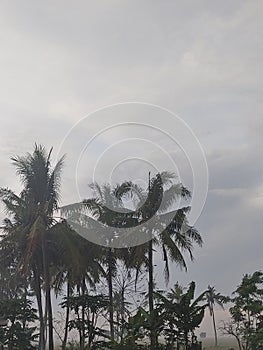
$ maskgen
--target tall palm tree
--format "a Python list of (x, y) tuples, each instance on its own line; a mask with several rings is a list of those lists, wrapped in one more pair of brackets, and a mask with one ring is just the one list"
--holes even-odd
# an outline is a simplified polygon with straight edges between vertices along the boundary
[(207, 292), (206, 290), (205, 298), (207, 302), (210, 315), (212, 318), (214, 332), (215, 342), (215, 347), (217, 347), (218, 343), (216, 325), (214, 308), (216, 304), (220, 306), (223, 310), (224, 309), (224, 305), (226, 298), (222, 295), (219, 293), (217, 293), (215, 287), (208, 285)]
[[(149, 173), (149, 185), (146, 191), (136, 189), (139, 199), (138, 208), (138, 221), (142, 223), (146, 222), (155, 216), (155, 222), (152, 228), (150, 226), (147, 228), (149, 236), (148, 249), (148, 297), (150, 314), (154, 315), (154, 246), (161, 247), (165, 264), (165, 273), (166, 283), (169, 279), (169, 260), (176, 263), (182, 268), (187, 269), (185, 259), (183, 253), (188, 252), (191, 260), (193, 260), (193, 242), (200, 246), (202, 245), (202, 238), (196, 229), (188, 224), (187, 217), (190, 207), (182, 207), (175, 209), (175, 205), (180, 198), (187, 199), (192, 195), (181, 183), (176, 183), (174, 174), (167, 172), (162, 172), (151, 178)], [(150, 334), (151, 350), (156, 350), (158, 345), (158, 336), (153, 329)]]
[[(34, 288), (36, 293), (40, 319), (40, 349), (45, 349), (45, 326), (48, 320), (48, 341), (50, 350), (54, 350), (53, 327), (53, 321), (51, 295), (51, 287), (50, 264), (48, 253), (50, 244), (51, 229), (58, 224), (54, 218), (54, 213), (58, 209), (60, 182), (60, 177), (64, 158), (62, 157), (52, 169), (51, 158), (52, 149), (47, 153), (44, 147), (36, 144), (33, 153), (29, 153), (24, 156), (13, 157), (12, 160), (23, 187), (21, 194), (17, 196), (11, 191), (7, 189), (2, 189), (1, 196), (7, 209), (12, 218), (11, 220), (7, 220), (5, 229), (13, 236), (19, 237), (21, 244), (19, 267), (23, 274), (28, 274), (32, 271), (34, 278)], [(46, 312), (44, 313), (42, 308), (41, 289), (42, 279), (45, 290), (45, 304)]]

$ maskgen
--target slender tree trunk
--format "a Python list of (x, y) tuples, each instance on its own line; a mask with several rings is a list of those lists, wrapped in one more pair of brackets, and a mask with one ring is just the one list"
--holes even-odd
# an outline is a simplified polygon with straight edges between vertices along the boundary
[(108, 279), (109, 297), (109, 315), (110, 331), (110, 335), (112, 340), (114, 340), (114, 319), (113, 300), (113, 289), (112, 278), (113, 272), (112, 270), (113, 256), (111, 248), (109, 248), (108, 251)]
[[(152, 322), (155, 323), (155, 320), (153, 320), (154, 306), (153, 294), (154, 292), (154, 287), (153, 266), (153, 243), (152, 236), (150, 236), (150, 239), (148, 243), (148, 293), (149, 311)], [(158, 345), (156, 330), (152, 327), (150, 331), (150, 349), (152, 350), (156, 350)], [(150, 194), (151, 180), (151, 175), (149, 171), (149, 177), (148, 190)]]
[(237, 341), (239, 350), (242, 350), (242, 345), (240, 340), (238, 336), (234, 335)]
[(115, 317), (116, 321), (115, 328), (115, 338), (117, 342), (119, 342), (120, 336), (120, 311), (118, 310), (116, 310), (115, 315), (116, 315)]
[(185, 344), (185, 349), (188, 350), (188, 332), (186, 331), (184, 332)]
[(79, 349), (81, 349), (83, 342), (82, 332), (80, 328), (79, 328), (78, 332), (79, 330)]
[[(23, 295), (25, 306), (26, 308), (28, 293), (26, 280), (25, 278), (24, 285), (24, 295)], [(26, 326), (27, 319), (25, 318), (24, 317), (22, 322), (23, 330), (25, 330)]]
[[(153, 297), (154, 287), (153, 268), (153, 242), (151, 238), (148, 243), (148, 265), (149, 263), (148, 270), (149, 279), (148, 284), (148, 290), (149, 310), (150, 316), (153, 317), (154, 306)], [(152, 350), (156, 350), (157, 348), (157, 335), (155, 329), (151, 329), (150, 332), (150, 349)]]
[[(85, 346), (85, 308), (84, 303), (81, 307), (81, 333), (80, 346), (80, 350), (84, 350)], [(85, 278), (83, 278), (82, 283), (81, 290), (82, 294), (82, 298), (84, 296), (85, 292)]]
[[(79, 339), (79, 346), (81, 349), (82, 339), (82, 330), (80, 326), (78, 327)], [(81, 323), (81, 318), (79, 314), (79, 310), (82, 308), (78, 306), (76, 311), (77, 319), (79, 326)], [(81, 292), (79, 287), (78, 294), (79, 298), (81, 296)]]
[(211, 310), (212, 315), (213, 325), (214, 330), (215, 342), (215, 346), (216, 348), (218, 344), (217, 335), (216, 325), (215, 318), (214, 309)]
[[(95, 312), (93, 312), (91, 318), (91, 326), (92, 324), (91, 330), (89, 334), (88, 343), (88, 349), (90, 349), (92, 345), (95, 335), (94, 333), (95, 327), (96, 324), (94, 323), (96, 322), (95, 319)], [(89, 318), (90, 320), (90, 315)]]
[(125, 297), (124, 293), (125, 293), (124, 287), (122, 287), (121, 296), (121, 304), (122, 302), (121, 307), (121, 330), (120, 337), (121, 343), (123, 343), (124, 331), (125, 315)]
[(85, 312), (84, 305), (82, 305), (81, 308), (81, 328), (80, 335), (81, 333), (80, 344), (80, 350), (84, 350), (85, 346), (85, 328), (84, 330), (85, 324), (84, 326), (85, 318)]
[(52, 307), (51, 294), (50, 285), (47, 292), (47, 297), (48, 315), (48, 321), (49, 319), (48, 326), (48, 332), (49, 346), (49, 350), (54, 350), (54, 345), (53, 328), (53, 316)]
[(70, 311), (69, 306), (68, 300), (70, 296), (70, 285), (68, 280), (67, 285), (67, 302), (66, 311), (65, 324), (64, 335), (62, 343), (62, 350), (64, 350), (66, 349), (68, 334), (68, 327)]
[(48, 318), (48, 342), (49, 350), (54, 350), (54, 346), (53, 327), (53, 322), (52, 305), (51, 296), (50, 279), (49, 268), (47, 260), (46, 251), (46, 242), (45, 237), (43, 234), (42, 243), (42, 248), (43, 264), (45, 280), (46, 294), (46, 310)]
[(40, 327), (39, 347), (39, 350), (45, 350), (46, 341), (45, 340), (45, 327), (42, 302), (41, 288), (40, 277), (38, 271), (37, 273), (37, 268), (34, 268), (34, 272), (33, 270), (34, 276), (34, 287), (37, 301), (39, 317)]

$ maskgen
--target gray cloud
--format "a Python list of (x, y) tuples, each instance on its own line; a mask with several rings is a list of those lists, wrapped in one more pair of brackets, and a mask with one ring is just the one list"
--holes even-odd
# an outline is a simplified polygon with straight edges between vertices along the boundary
[[(30, 151), (35, 141), (54, 147), (56, 153), (64, 136), (79, 119), (98, 108), (114, 103), (137, 100), (161, 105), (180, 115), (192, 128), (203, 146), (207, 156), (210, 175), (210, 188), (206, 205), (197, 225), (204, 238), (204, 247), (196, 252), (196, 263), (190, 265), (187, 276), (175, 269), (172, 280), (179, 278), (186, 282), (194, 278), (201, 288), (210, 283), (227, 292), (232, 291), (240, 280), (243, 272), (249, 272), (262, 267), (262, 211), (263, 207), (262, 150), (262, 61), (263, 54), (261, 17), (263, 6), (258, 0), (222, 2), (201, 1), (151, 1), (139, 2), (115, 0), (98, 2), (84, 1), (55, 1), (37, 2), (32, 0), (27, 2), (15, 1), (2, 1), (0, 15), (1, 43), (0, 66), (1, 172), (0, 177), (1, 185), (20, 189), (8, 158), (12, 155)], [(71, 197), (69, 189), (72, 182), (71, 159), (78, 156), (77, 151), (80, 140), (77, 139), (68, 155), (63, 182), (65, 188), (63, 197), (67, 202)], [(178, 159), (186, 186), (192, 187), (192, 180), (188, 173), (189, 168)], [(100, 124), (100, 119), (88, 126), (90, 135)], [(106, 145), (111, 143), (112, 138), (105, 135), (103, 141)], [(94, 149), (90, 160), (96, 160), (98, 150)], [(182, 156), (170, 149), (175, 160)], [(165, 139), (162, 144), (168, 147)]]

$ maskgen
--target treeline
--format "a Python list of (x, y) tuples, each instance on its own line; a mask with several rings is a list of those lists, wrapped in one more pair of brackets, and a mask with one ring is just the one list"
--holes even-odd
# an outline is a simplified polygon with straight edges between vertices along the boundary
[[(150, 176), (147, 188), (143, 188), (129, 181), (114, 186), (91, 184), (92, 196), (83, 199), (82, 203), (63, 207), (63, 218), (61, 213), (60, 192), (60, 183), (64, 157), (53, 165), (51, 159), (52, 151), (47, 152), (43, 146), (36, 145), (32, 153), (11, 158), (23, 188), (18, 195), (8, 188), (0, 189), (0, 196), (7, 215), (1, 227), (0, 256), (0, 343), (10, 349), (54, 349), (54, 335), (60, 339), (62, 349), (152, 349), (199, 349), (200, 345), (194, 332), (203, 320), (205, 309), (209, 310), (213, 321), (216, 345), (217, 337), (214, 309), (216, 303), (223, 307), (224, 303), (231, 302), (231, 321), (221, 326), (223, 331), (236, 337), (241, 350), (257, 349), (263, 344), (262, 329), (262, 272), (245, 276), (234, 297), (224, 297), (211, 286), (199, 296), (195, 297), (195, 283), (193, 282), (185, 289), (177, 283), (171, 291), (161, 291), (156, 288), (154, 269), (154, 255), (156, 251), (162, 251), (166, 283), (169, 279), (170, 264), (174, 263), (186, 270), (186, 253), (192, 260), (194, 245), (202, 246), (202, 238), (198, 231), (188, 224), (187, 217), (190, 207), (186, 205), (176, 206), (179, 200), (188, 200), (191, 194), (183, 185), (177, 182), (173, 174), (166, 172)], [(63, 324), (54, 317), (53, 303), (54, 297), (59, 297)], [(85, 238), (101, 234), (102, 244), (96, 244), (93, 239), (84, 239), (76, 228), (82, 226), (85, 217)], [(140, 244), (136, 244), (128, 237), (132, 232)], [(120, 236), (122, 232), (129, 232), (128, 236)]]

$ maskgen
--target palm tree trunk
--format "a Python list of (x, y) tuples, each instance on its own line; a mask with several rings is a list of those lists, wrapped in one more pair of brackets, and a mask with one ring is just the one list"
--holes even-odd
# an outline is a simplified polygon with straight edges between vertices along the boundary
[(47, 299), (48, 317), (48, 332), (49, 346), (49, 350), (54, 350), (54, 345), (53, 328), (53, 316), (52, 307), (51, 294), (50, 285), (50, 281), (48, 281), (48, 282)]
[[(27, 303), (28, 292), (27, 287), (28, 289), (27, 283), (25, 278), (24, 285), (24, 292), (23, 299), (24, 297), (25, 307)], [(24, 331), (26, 327), (26, 325), (27, 319), (25, 318), (23, 318), (22, 325)]]
[[(153, 269), (153, 243), (151, 238), (148, 243), (148, 274), (149, 278), (148, 285), (148, 293), (149, 309), (150, 315), (152, 318), (153, 314), (154, 308), (153, 296), (154, 288)], [(156, 333), (154, 329), (150, 329), (150, 349), (152, 350), (156, 350), (157, 348)]]
[(123, 286), (121, 293), (121, 331), (120, 336), (121, 344), (123, 343), (124, 331), (125, 315), (125, 301), (124, 288)]
[(36, 296), (37, 301), (39, 318), (40, 326), (39, 348), (39, 350), (44, 350), (45, 348), (46, 343), (45, 338), (45, 328), (43, 311), (42, 302), (41, 288), (40, 279), (39, 273), (37, 271), (37, 267), (35, 267), (33, 271), (34, 277), (34, 288)]
[[(81, 333), (80, 346), (80, 350), (84, 350), (85, 346), (85, 308), (84, 303), (81, 307)], [(82, 297), (84, 296), (86, 288), (85, 285), (85, 277), (83, 277), (82, 282), (81, 289)]]
[(113, 257), (111, 248), (109, 248), (108, 251), (108, 279), (109, 297), (109, 315), (110, 331), (110, 335), (112, 340), (114, 340), (114, 319), (113, 300), (113, 290), (112, 277), (113, 273), (112, 268), (112, 263)]
[(84, 350), (85, 346), (85, 323), (84, 325), (85, 319), (85, 312), (84, 305), (82, 305), (81, 308), (81, 328), (80, 332), (81, 336), (80, 341), (80, 350)]
[(49, 350), (54, 350), (54, 345), (53, 328), (53, 324), (52, 305), (51, 296), (50, 279), (49, 268), (47, 260), (46, 251), (46, 244), (45, 235), (43, 235), (42, 240), (42, 249), (43, 265), (45, 282), (46, 292), (46, 310), (48, 318), (48, 340)]
[(213, 308), (211, 311), (212, 315), (213, 325), (214, 330), (215, 342), (215, 346), (216, 348), (218, 344), (216, 343), (218, 343), (217, 338), (217, 332), (216, 327), (215, 316)]
[(65, 320), (64, 337), (62, 343), (62, 350), (64, 350), (66, 349), (68, 334), (68, 330), (69, 316), (70, 312), (68, 300), (70, 296), (70, 284), (68, 280), (67, 285), (67, 298), (66, 315)]
[(186, 329), (184, 332), (185, 347), (186, 350), (188, 350), (188, 332)]

